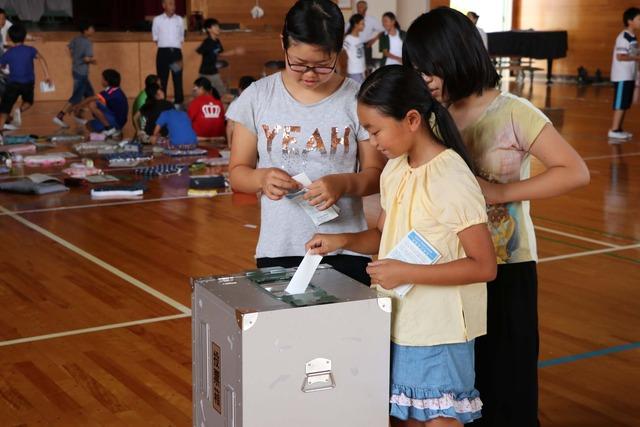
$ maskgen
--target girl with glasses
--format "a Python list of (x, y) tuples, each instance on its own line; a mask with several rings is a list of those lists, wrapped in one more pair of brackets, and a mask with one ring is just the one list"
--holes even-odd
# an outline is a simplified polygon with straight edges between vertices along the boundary
[[(282, 43), (286, 65), (285, 70), (259, 80), (246, 89), (228, 111), (227, 118), (235, 121), (230, 164), (230, 180), (233, 190), (248, 193), (261, 192), (261, 227), (256, 253), (258, 267), (284, 266), (289, 267), (298, 266), (305, 253), (305, 243), (316, 233), (363, 232), (367, 227), (361, 197), (378, 192), (383, 159), (368, 142), (369, 135), (359, 122), (356, 112), (356, 97), (358, 84), (337, 74), (334, 69), (344, 42), (344, 18), (338, 6), (330, 0), (299, 0), (287, 13), (282, 34)], [(369, 279), (365, 270), (370, 259), (354, 251), (340, 250), (327, 255), (323, 262), (368, 285)], [(285, 196), (303, 189), (301, 183), (291, 177), (305, 173), (310, 180), (303, 201)]]

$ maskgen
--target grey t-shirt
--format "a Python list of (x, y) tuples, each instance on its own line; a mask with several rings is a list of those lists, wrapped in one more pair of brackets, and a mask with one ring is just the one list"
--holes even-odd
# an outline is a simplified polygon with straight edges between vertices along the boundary
[(68, 45), (72, 58), (72, 72), (77, 74), (86, 76), (89, 72), (89, 64), (82, 60), (86, 57), (93, 57), (93, 48), (91, 40), (83, 35), (79, 35), (70, 41)]
[[(313, 181), (330, 174), (357, 172), (358, 166), (358, 142), (368, 139), (369, 135), (359, 122), (356, 112), (356, 96), (359, 86), (352, 79), (346, 79), (339, 89), (331, 95), (317, 103), (306, 105), (295, 100), (286, 89), (279, 72), (251, 84), (229, 108), (227, 118), (237, 122), (257, 135), (258, 168), (281, 168), (292, 176), (304, 172)], [(358, 197), (343, 196), (337, 203), (341, 213), (338, 218), (316, 227), (310, 217), (293, 201), (286, 198), (274, 202), (263, 195), (261, 199), (261, 228), (256, 254), (258, 258), (267, 257), (303, 256), (305, 252), (304, 244), (316, 233), (332, 233), (359, 232), (367, 229), (362, 200)]]

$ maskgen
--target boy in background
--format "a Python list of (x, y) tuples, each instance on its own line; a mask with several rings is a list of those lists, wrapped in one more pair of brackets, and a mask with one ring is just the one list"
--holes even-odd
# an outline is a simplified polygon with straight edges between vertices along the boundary
[(191, 125), (191, 121), (186, 112), (174, 109), (162, 111), (157, 120), (153, 135), (150, 140), (151, 144), (156, 144), (161, 134), (162, 127), (166, 127), (168, 132), (170, 147), (182, 149), (194, 147), (197, 145), (197, 137)]
[(102, 85), (104, 88), (98, 95), (86, 99), (78, 105), (77, 109), (88, 107), (94, 118), (85, 124), (88, 132), (102, 133), (106, 137), (110, 137), (120, 133), (128, 119), (128, 102), (126, 96), (120, 87), (121, 77), (118, 71), (111, 69), (105, 69), (102, 74)]
[(221, 137), (225, 135), (225, 111), (222, 103), (216, 90), (217, 97), (211, 93), (215, 90), (207, 78), (201, 77), (194, 82), (194, 99), (190, 104), (188, 110), (188, 115), (191, 120), (193, 129), (199, 138), (206, 138)]
[(13, 107), (20, 96), (22, 100), (20, 107), (14, 110), (12, 121), (13, 126), (7, 130), (13, 130), (21, 125), (21, 113), (27, 110), (33, 105), (35, 80), (34, 61), (38, 60), (42, 66), (46, 82), (52, 84), (45, 59), (34, 47), (23, 45), (27, 34), (25, 27), (19, 23), (8, 29), (8, 36), (15, 45), (7, 50), (0, 58), (0, 67), (9, 69), (9, 75), (6, 90), (0, 104), (0, 130), (4, 129)]
[[(174, 109), (173, 104), (166, 100), (166, 96), (159, 83), (152, 83), (145, 88), (146, 94), (146, 102), (140, 109), (137, 115), (144, 126), (139, 129), (136, 135), (143, 142), (150, 142), (150, 138), (153, 134), (155, 129), (157, 119), (163, 111)], [(163, 136), (167, 136), (166, 127), (161, 134)]]
[(141, 110), (146, 103), (148, 99), (147, 90), (150, 86), (155, 85), (161, 85), (160, 77), (154, 74), (149, 74), (145, 79), (145, 84), (142, 90), (135, 99), (132, 105), (132, 123), (136, 132), (136, 135), (141, 131), (145, 129), (145, 116), (141, 114)]
[(632, 134), (622, 129), (625, 113), (630, 107), (632, 102), (638, 61), (640, 61), (640, 57), (638, 53), (638, 42), (634, 32), (640, 30), (640, 8), (633, 7), (626, 10), (623, 15), (623, 21), (625, 28), (617, 37), (614, 49), (611, 72), (611, 80), (614, 86), (613, 117), (612, 126), (608, 133), (609, 138), (615, 140), (624, 140), (631, 139)]
[(79, 26), (80, 34), (71, 40), (68, 46), (72, 61), (73, 92), (67, 103), (53, 119), (54, 123), (63, 128), (69, 127), (64, 121), (65, 115), (75, 111), (75, 107), (87, 98), (93, 97), (95, 93), (89, 79), (89, 68), (91, 64), (97, 64), (94, 58), (93, 47), (91, 37), (95, 32), (94, 26), (84, 20)]
[(199, 70), (200, 76), (208, 79), (221, 96), (225, 95), (228, 91), (219, 73), (217, 66), (218, 57), (227, 57), (244, 54), (245, 50), (241, 47), (225, 52), (219, 38), (220, 32), (219, 22), (215, 19), (210, 18), (204, 21), (204, 28), (207, 33), (207, 37), (195, 51), (202, 56), (202, 62)]

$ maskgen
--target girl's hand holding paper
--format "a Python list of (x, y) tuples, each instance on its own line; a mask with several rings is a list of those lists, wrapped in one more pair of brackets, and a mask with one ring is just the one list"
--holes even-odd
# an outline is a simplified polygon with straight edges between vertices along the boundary
[(328, 209), (336, 203), (345, 192), (343, 186), (342, 179), (337, 175), (327, 175), (313, 182), (307, 186), (307, 192), (304, 198), (313, 206), (322, 211)]
[(341, 234), (316, 234), (310, 241), (306, 243), (305, 248), (308, 251), (312, 254), (321, 255), (326, 255), (344, 247), (346, 238)]
[(372, 284), (376, 284), (384, 288), (389, 290), (408, 282), (406, 275), (407, 270), (410, 266), (410, 264), (404, 262), (391, 259), (381, 259), (368, 264), (366, 271), (370, 275)]
[(279, 200), (292, 190), (297, 190), (301, 188), (300, 184), (291, 178), (289, 174), (282, 170), (277, 168), (270, 168), (265, 170), (261, 180), (261, 187), (264, 194), (271, 200)]

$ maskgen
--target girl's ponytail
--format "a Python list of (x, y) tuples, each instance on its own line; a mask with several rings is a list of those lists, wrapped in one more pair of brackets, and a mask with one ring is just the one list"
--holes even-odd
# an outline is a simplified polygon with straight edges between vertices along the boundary
[(473, 172), (473, 164), (455, 124), (447, 109), (433, 98), (420, 73), (412, 68), (399, 65), (390, 65), (379, 69), (369, 76), (362, 85), (358, 94), (358, 101), (366, 105), (374, 107), (383, 114), (399, 120), (404, 119), (410, 110), (415, 110), (421, 113), (425, 124), (441, 144), (452, 149), (462, 157)]
[(467, 164), (471, 170), (475, 173), (475, 168), (470, 156), (454, 121), (447, 109), (435, 99), (432, 99), (432, 113), (434, 118), (433, 122), (427, 121), (436, 137), (445, 147), (453, 149), (456, 153), (460, 155)]

